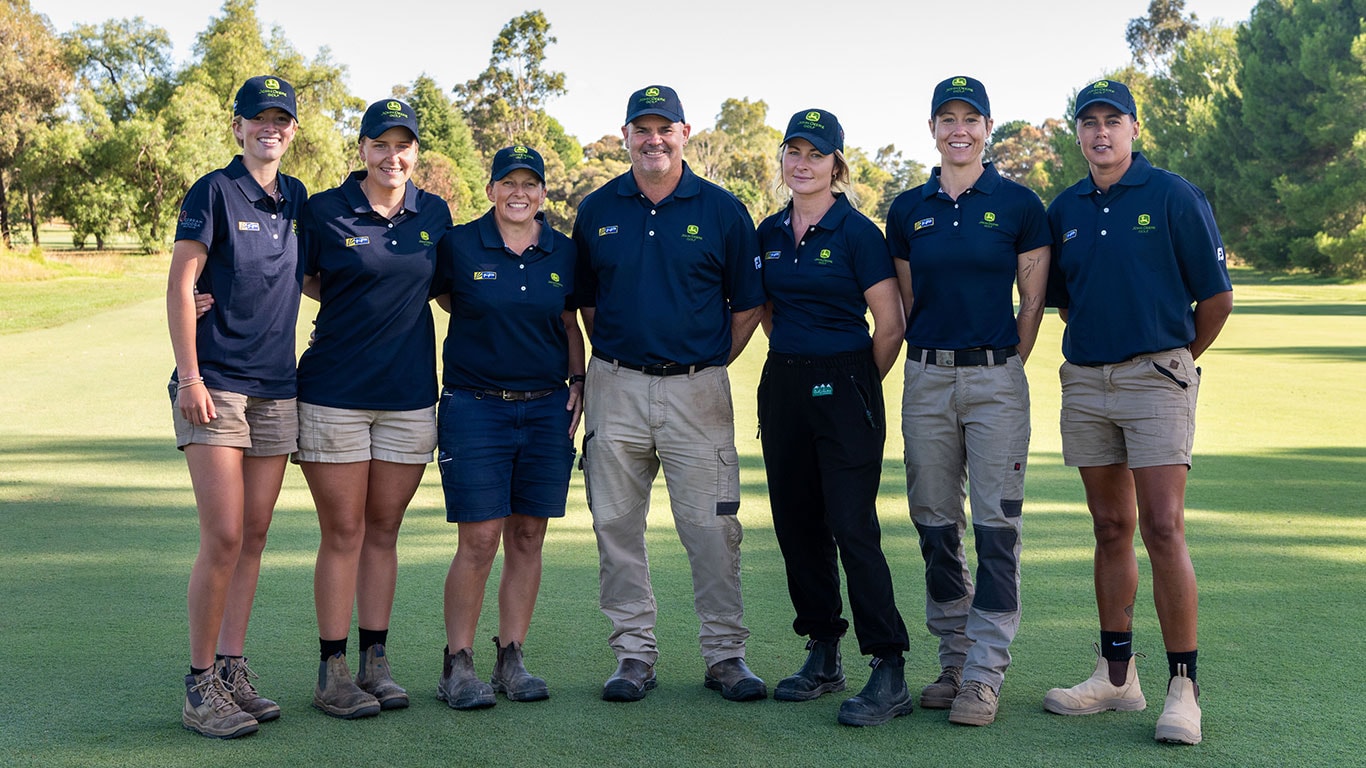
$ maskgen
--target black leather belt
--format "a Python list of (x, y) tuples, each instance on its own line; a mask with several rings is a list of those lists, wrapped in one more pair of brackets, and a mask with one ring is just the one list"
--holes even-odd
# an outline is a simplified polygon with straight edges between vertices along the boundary
[(615, 359), (599, 353), (595, 349), (593, 356), (606, 362), (620, 367), (654, 376), (668, 376), (692, 374), (713, 367), (707, 364), (685, 364), (670, 362), (656, 364), (638, 365)]
[(556, 392), (559, 388), (529, 391), (514, 391), (490, 389), (469, 388), (466, 390), (480, 395), (496, 397), (506, 401), (529, 401), (548, 396)]
[(922, 348), (907, 344), (907, 358), (923, 363), (949, 367), (1004, 365), (1009, 358), (1019, 353), (1014, 345), (995, 349), (980, 348), (961, 350), (943, 350)]

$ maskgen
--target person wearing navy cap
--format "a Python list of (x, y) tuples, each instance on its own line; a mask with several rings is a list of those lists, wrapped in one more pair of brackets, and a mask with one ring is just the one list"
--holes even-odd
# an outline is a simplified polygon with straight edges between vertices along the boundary
[[(902, 414), (909, 512), (918, 533), (925, 566), (927, 627), (939, 640), (940, 676), (920, 692), (922, 708), (950, 710), (949, 722), (983, 727), (996, 719), (1000, 688), (1011, 659), (1009, 647), (1019, 627), (1021, 526), (1030, 431), (1030, 401), (1024, 366), (1035, 343), (1042, 315), (1050, 241), (1043, 204), (1034, 192), (1004, 177), (983, 157), (993, 124), (987, 90), (976, 78), (955, 75), (940, 82), (932, 93), (928, 126), (941, 158), (925, 184), (897, 196), (888, 212), (887, 232), (908, 314)], [(964, 503), (969, 494), (977, 568), (971, 573), (963, 542), (967, 521)]]
[[(167, 315), (175, 363), (170, 388), (177, 445), (184, 451), (193, 485), (199, 521), (199, 550), (191, 574), (188, 592), (191, 661), (181, 722), (187, 729), (215, 738), (231, 738), (257, 731), (258, 723), (278, 718), (280, 707), (256, 692), (243, 649), (268, 530), (289, 455), (297, 447), (295, 335), (299, 299), (297, 222), (308, 193), (301, 182), (280, 172), (281, 160), (297, 131), (295, 91), (288, 82), (274, 75), (249, 78), (236, 93), (231, 128), (241, 151), (225, 168), (206, 174), (189, 189), (181, 205), (167, 287)], [(196, 292), (204, 294), (204, 316), (197, 321)]]
[[(758, 233), (762, 255), (769, 351), (758, 392), (758, 417), (774, 528), (785, 562), (789, 593), (795, 610), (794, 632), (807, 638), (808, 657), (799, 671), (777, 683), (775, 699), (802, 702), (846, 687), (838, 643), (850, 624), (842, 615), (839, 563), (843, 561), (853, 619), (861, 654), (873, 656), (873, 671), (861, 693), (840, 704), (838, 722), (858, 726), (880, 725), (913, 710), (904, 679), (904, 653), (909, 647), (908, 633), (896, 607), (890, 570), (880, 545), (881, 535), (876, 506), (886, 429), (881, 383), (898, 355), (905, 321), (893, 265), (881, 230), (853, 207), (851, 173), (843, 152), (845, 134), (835, 114), (810, 108), (792, 116), (779, 151), (783, 182), (792, 195), (787, 207), (760, 222)], [(866, 316), (871, 309), (875, 327), (870, 337)]]
[[(458, 545), (445, 584), (446, 651), (437, 697), (455, 709), (472, 709), (493, 705), (498, 691), (514, 702), (547, 699), (547, 682), (524, 669), (523, 654), (542, 574), (541, 550), (550, 518), (564, 517), (574, 455), (573, 436), (581, 416), (585, 363), (583, 342), (573, 302), (576, 253), (572, 240), (551, 227), (540, 209), (546, 198), (545, 169), (540, 153), (519, 144), (496, 152), (486, 193), (493, 205), (481, 219), (451, 229), (440, 241), (434, 294), (450, 316), (443, 352), (444, 384), (438, 408), (438, 456), (448, 521), (458, 524)], [(498, 601), (497, 661), (490, 685), (477, 678), (472, 665), (473, 642), (487, 582), (501, 540), (504, 554)]]
[[(419, 129), (415, 111), (405, 102), (389, 99), (370, 104), (362, 119), (357, 151), (363, 166), (336, 188), (314, 195), (304, 214), (303, 290), (320, 302), (313, 341), (299, 361), (299, 461), (315, 502), (321, 531), (314, 583), (321, 660), (313, 705), (331, 716), (350, 719), (408, 706), (407, 692), (393, 681), (385, 648), (397, 574), (396, 538), (407, 506), (417, 488), (436, 445), (435, 404), (437, 399), (434, 324), (429, 302), (436, 261), (436, 245), (453, 222), (446, 201), (415, 187), (410, 178), (418, 161)], [(345, 658), (353, 606), (357, 610), (361, 659), (354, 682)]]
[(650, 583), (644, 539), (652, 482), (663, 467), (677, 531), (690, 558), (702, 656), (708, 668), (703, 683), (729, 700), (748, 701), (767, 697), (766, 685), (745, 664), (746, 638), (740, 584), (739, 462), (734, 443), (734, 416), (726, 365), (741, 353), (758, 323), (764, 301), (757, 242), (750, 214), (732, 194), (696, 176), (681, 156), (691, 130), (676, 92), (657, 84), (636, 91), (629, 98), (622, 135), (631, 159), (631, 169), (590, 194), (579, 206), (573, 235), (579, 255), (575, 294), (594, 353), (587, 374), (582, 461), (600, 557), (600, 607), (613, 624), (609, 641), (619, 665), (603, 687), (604, 700), (637, 701), (656, 685), (655, 599)]
[(1138, 527), (1152, 565), (1153, 595), (1169, 666), (1167, 696), (1154, 733), (1160, 742), (1195, 744), (1202, 739), (1197, 679), (1197, 585), (1184, 534), (1184, 495), (1192, 454), (1196, 404), (1201, 372), (1194, 362), (1216, 339), (1232, 309), (1233, 301), (1222, 240), (1203, 192), (1182, 177), (1155, 167), (1132, 147), (1140, 132), (1135, 101), (1124, 83), (1104, 79), (1085, 86), (1075, 98), (1076, 136), (1091, 173), (1055, 198), (1047, 213), (1055, 248), (1046, 298), (1064, 320), (1061, 425), (1064, 462), (1079, 469), (1096, 539), (1093, 570), (1101, 632), (1095, 671), (1090, 678), (1071, 688), (1048, 690), (1043, 707), (1053, 713), (1073, 715), (1145, 709), (1134, 658), (1132, 616), (1139, 581), (1133, 534)]

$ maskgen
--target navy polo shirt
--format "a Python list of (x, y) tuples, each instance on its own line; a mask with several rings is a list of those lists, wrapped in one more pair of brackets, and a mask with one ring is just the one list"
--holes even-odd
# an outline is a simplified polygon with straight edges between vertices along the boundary
[(1098, 190), (1089, 175), (1058, 196), (1048, 208), (1048, 220), (1055, 244), (1046, 303), (1069, 311), (1062, 345), (1065, 359), (1080, 366), (1117, 363), (1142, 354), (1187, 346), (1195, 339), (1193, 303), (1231, 290), (1222, 240), (1203, 192), (1180, 176), (1154, 166), (1140, 153), (1135, 151), (1130, 168), (1106, 193)]
[(196, 325), (196, 349), (200, 373), (208, 387), (261, 398), (284, 399), (295, 397), (295, 330), (300, 299), (298, 222), (308, 193), (300, 180), (279, 173), (277, 179), (282, 198), (278, 203), (253, 178), (239, 155), (226, 167), (201, 177), (188, 191), (181, 206), (174, 239), (204, 243), (209, 255), (196, 285), (200, 293), (212, 294), (216, 302)]
[(764, 303), (760, 256), (752, 220), (744, 206), (729, 192), (696, 176), (686, 164), (675, 192), (656, 205), (641, 193), (631, 170), (605, 184), (581, 202), (573, 232), (581, 266), (576, 274), (576, 303), (582, 307), (596, 307), (592, 344), (596, 353), (637, 365), (671, 362), (686, 364), (726, 365), (731, 349), (731, 313), (759, 307)]
[(868, 218), (856, 210), (844, 195), (839, 195), (817, 225), (811, 226), (795, 244), (791, 222), (792, 204), (765, 219), (757, 229), (763, 260), (762, 278), (768, 300), (774, 305), (769, 346), (773, 352), (814, 356), (828, 356), (871, 348), (866, 315), (868, 307), (864, 294), (869, 287), (896, 275), (883, 234)]
[(562, 319), (563, 311), (574, 308), (572, 297), (577, 254), (570, 238), (552, 228), (541, 213), (536, 214), (541, 226), (538, 242), (522, 253), (514, 253), (505, 246), (491, 210), (477, 220), (453, 228), (440, 240), (434, 294), (450, 293), (451, 314), (443, 351), (444, 385), (450, 387), (531, 391), (563, 386), (568, 375), (568, 343)]
[(391, 220), (373, 211), (360, 186), (365, 170), (352, 173), (341, 186), (312, 196), (304, 212), (303, 273), (321, 276), (321, 305), (317, 316), (314, 342), (299, 359), (299, 400), (317, 405), (364, 410), (414, 410), (432, 406), (437, 400), (434, 324), (429, 303), (436, 259), (436, 245), (453, 223), (446, 201), (408, 183), (401, 211)]
[(913, 297), (904, 338), (913, 346), (935, 349), (1001, 348), (1019, 343), (1013, 291), (1018, 269), (1018, 254), (1051, 244), (1044, 208), (1037, 194), (1018, 183), (1002, 178), (990, 162), (975, 183), (955, 200), (941, 190), (939, 168), (935, 168), (929, 180), (918, 188), (901, 193), (890, 207), (887, 219), (887, 237), (893, 257), (909, 261)]

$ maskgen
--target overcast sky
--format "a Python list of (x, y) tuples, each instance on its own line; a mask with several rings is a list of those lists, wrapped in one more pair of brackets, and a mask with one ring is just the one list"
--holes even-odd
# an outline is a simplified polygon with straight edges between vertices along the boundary
[[(988, 89), (996, 122), (1024, 119), (1036, 124), (1064, 114), (1072, 91), (1130, 60), (1123, 33), (1129, 19), (1146, 15), (1148, 0), (1055, 0), (1046, 4), (1009, 0), (926, 3), (891, 0), (774, 3), (763, 0), (695, 0), (689, 3), (645, 4), (596, 0), (377, 2), (296, 0), (258, 3), (257, 11), (266, 29), (278, 24), (294, 47), (310, 58), (325, 45), (335, 61), (347, 65), (350, 90), (367, 102), (386, 97), (395, 84), (407, 84), (425, 72), (446, 89), (474, 77), (487, 66), (494, 37), (511, 18), (536, 8), (545, 12), (557, 41), (547, 52), (547, 67), (567, 74), (568, 94), (552, 102), (547, 110), (584, 144), (620, 129), (628, 94), (646, 84), (663, 83), (677, 89), (694, 130), (710, 128), (725, 98), (765, 100), (769, 124), (782, 130), (792, 113), (814, 107), (836, 113), (845, 127), (847, 143), (870, 151), (892, 143), (907, 156), (932, 166), (938, 158), (926, 126), (930, 91), (938, 81), (958, 73), (978, 77)], [(195, 38), (221, 10), (222, 0), (32, 0), (34, 10), (47, 15), (57, 33), (68, 32), (75, 23), (140, 16), (170, 32), (178, 62), (189, 60)], [(1203, 25), (1217, 18), (1232, 24), (1248, 19), (1254, 0), (1186, 0)]]

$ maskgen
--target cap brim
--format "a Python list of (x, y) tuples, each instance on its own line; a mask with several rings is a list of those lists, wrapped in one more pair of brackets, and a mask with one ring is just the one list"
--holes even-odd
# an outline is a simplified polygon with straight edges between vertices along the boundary
[(824, 138), (814, 134), (801, 131), (791, 133), (784, 138), (784, 143), (788, 143), (793, 139), (801, 138), (809, 142), (821, 153), (827, 155), (834, 154), (837, 147)]
[(525, 169), (530, 171), (534, 174), (544, 183), (545, 180), (543, 172), (531, 165), (522, 163), (516, 163), (503, 168), (499, 174), (491, 177), (491, 181), (498, 181), (505, 177), (513, 171), (520, 169)]
[(362, 130), (362, 136), (366, 138), (375, 139), (391, 128), (398, 127), (404, 128), (413, 136), (414, 140), (419, 140), (418, 136), (411, 126), (403, 122), (395, 121), (382, 121), (379, 123), (370, 127), (368, 131)]
[(1136, 108), (1105, 97), (1097, 97), (1085, 102), (1075, 110), (1077, 116), (1086, 109), (1096, 104), (1106, 104), (1115, 108), (1121, 111), (1121, 113), (1136, 116)]
[(930, 116), (932, 120), (939, 112), (942, 106), (952, 101), (961, 101), (973, 107), (978, 113), (985, 117), (990, 117), (989, 109), (984, 108), (977, 100), (959, 95), (955, 95), (938, 101), (933, 104)]
[(686, 122), (682, 114), (659, 108), (646, 108), (629, 114), (625, 122), (628, 124), (640, 117), (650, 115), (655, 115), (663, 117), (673, 122), (682, 123)]

